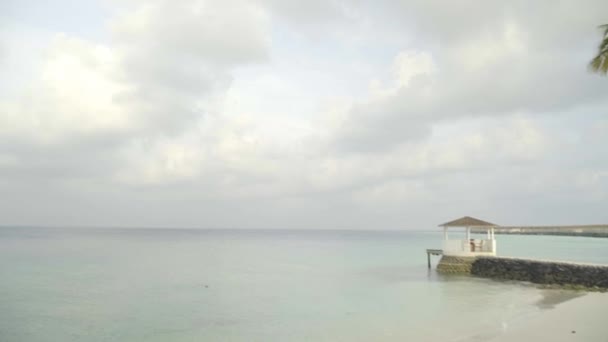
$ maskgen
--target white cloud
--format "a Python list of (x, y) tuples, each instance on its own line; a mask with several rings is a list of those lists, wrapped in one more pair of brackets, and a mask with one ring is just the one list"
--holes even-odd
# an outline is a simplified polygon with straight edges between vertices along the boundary
[(130, 185), (163, 185), (191, 180), (201, 175), (201, 168), (206, 156), (205, 151), (197, 147), (196, 142), (184, 138), (177, 140), (154, 140), (150, 141), (136, 140), (122, 150), (122, 166), (114, 176), (117, 181)]
[[(606, 200), (606, 126), (604, 117), (608, 81), (587, 73), (585, 65), (595, 45), (595, 26), (604, 2), (591, 3), (576, 13), (572, 4), (463, 2), (458, 5), (423, 1), (388, 2), (372, 5), (363, 2), (181, 1), (113, 1), (117, 15), (108, 19), (107, 40), (95, 41), (71, 34), (47, 32), (39, 37), (53, 36), (44, 55), (23, 59), (18, 68), (35, 70), (20, 86), (0, 87), (0, 187), (4, 192), (30, 194), (43, 185), (52, 194), (32, 201), (33, 212), (50, 213), (48, 200), (54, 194), (78, 207), (80, 202), (119, 213), (114, 223), (135, 222), (145, 215), (129, 214), (129, 203), (139, 202), (138, 212), (149, 211), (145, 224), (180, 222), (198, 226), (293, 227), (306, 227), (308, 223), (364, 228), (373, 223), (393, 225), (424, 220), (465, 213), (472, 207), (499, 217), (504, 210), (523, 210), (535, 200), (550, 210), (587, 193), (596, 204)], [(26, 34), (14, 28), (5, 45), (11, 51)], [(26, 210), (1, 211), (0, 214), (28, 224)], [(60, 224), (69, 205), (57, 207), (57, 214), (39, 214)], [(578, 214), (606, 215), (581, 209)], [(83, 212), (80, 220), (91, 219)]]
[(113, 100), (125, 87), (112, 79), (117, 66), (117, 62), (112, 52), (108, 47), (61, 35), (56, 36), (47, 53), (47, 57), (40, 69), (39, 79), (22, 91), (17, 99), (1, 103), (0, 133), (22, 140), (30, 139), (38, 143), (54, 143), (87, 134), (102, 135), (112, 131), (123, 130), (130, 126), (129, 118), (123, 109)]
[(243, 1), (184, 1), (176, 3), (172, 1), (159, 0), (144, 3), (131, 12), (123, 15), (114, 21), (112, 27), (115, 38), (122, 48), (145, 61), (141, 55), (156, 52), (148, 59), (169, 58), (183, 58), (195, 63), (199, 61), (220, 65), (231, 65), (261, 61), (268, 59), (268, 49), (270, 42), (268, 34), (268, 21), (265, 12), (251, 3)]
[[(69, 144), (89, 144), (90, 152), (116, 145), (114, 163), (121, 162), (125, 149), (137, 150), (150, 167), (146, 168), (144, 179), (159, 181), (161, 177), (194, 176), (196, 168), (192, 166), (196, 147), (184, 146), (182, 134), (188, 135), (189, 127), (198, 123), (211, 110), (213, 98), (225, 90), (230, 81), (231, 70), (238, 65), (261, 61), (267, 57), (268, 41), (266, 20), (263, 12), (253, 6), (234, 3), (194, 1), (177, 5), (164, 1), (139, 4), (113, 21), (113, 40), (104, 45), (61, 33), (55, 34), (37, 68), (39, 72), (21, 89), (11, 91), (11, 97), (0, 97), (0, 135), (11, 138), (20, 149), (45, 148), (73, 149)], [(36, 162), (25, 155), (15, 157), (25, 165)], [(148, 145), (152, 153), (145, 146), (133, 147), (142, 141), (151, 141)], [(18, 39), (12, 39), (11, 44), (19, 44)], [(151, 154), (160, 160), (151, 160)]]

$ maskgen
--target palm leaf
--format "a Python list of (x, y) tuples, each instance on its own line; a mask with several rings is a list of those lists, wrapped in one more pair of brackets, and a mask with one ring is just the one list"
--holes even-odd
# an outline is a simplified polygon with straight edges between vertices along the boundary
[(599, 26), (599, 28), (603, 30), (603, 38), (598, 47), (598, 51), (597, 55), (593, 58), (589, 64), (590, 69), (595, 72), (606, 75), (608, 72), (608, 24)]

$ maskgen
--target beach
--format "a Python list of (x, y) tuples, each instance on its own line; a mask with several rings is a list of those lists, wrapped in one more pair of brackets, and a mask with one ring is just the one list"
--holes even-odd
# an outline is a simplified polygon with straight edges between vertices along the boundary
[(558, 304), (552, 309), (544, 310), (539, 314), (515, 325), (507, 327), (505, 333), (489, 340), (493, 342), (534, 341), (570, 342), (577, 341), (608, 341), (608, 327), (605, 316), (608, 311), (608, 293), (587, 293), (579, 297)]

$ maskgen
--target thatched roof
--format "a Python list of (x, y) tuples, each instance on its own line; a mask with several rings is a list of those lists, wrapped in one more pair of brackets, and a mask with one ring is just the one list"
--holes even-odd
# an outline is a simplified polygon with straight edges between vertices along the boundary
[(466, 216), (459, 219), (444, 223), (438, 226), (443, 227), (492, 227), (492, 226), (496, 227), (498, 225), (491, 223), (471, 217), (467, 216)]

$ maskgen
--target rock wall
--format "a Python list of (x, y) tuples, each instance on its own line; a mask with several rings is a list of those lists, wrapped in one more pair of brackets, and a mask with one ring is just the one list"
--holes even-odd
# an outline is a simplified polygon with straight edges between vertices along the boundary
[(475, 257), (461, 257), (449, 256), (443, 255), (438, 264), (437, 265), (437, 271), (441, 273), (450, 274), (470, 274), (472, 266), (476, 259)]
[(608, 289), (608, 266), (599, 266), (569, 263), (530, 260), (492, 257), (477, 257), (471, 265), (470, 272), (473, 275), (487, 278), (511, 280), (526, 281), (539, 284), (573, 285), (593, 288)]

